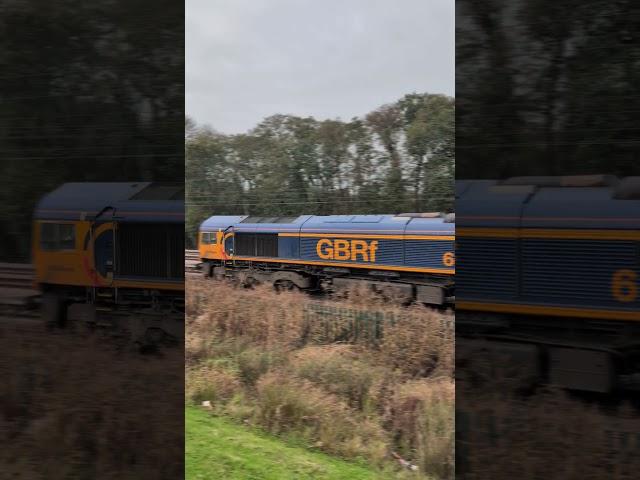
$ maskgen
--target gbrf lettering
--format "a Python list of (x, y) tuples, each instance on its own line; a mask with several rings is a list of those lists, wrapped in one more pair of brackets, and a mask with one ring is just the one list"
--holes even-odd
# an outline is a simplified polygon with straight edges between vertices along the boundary
[(376, 252), (378, 248), (378, 240), (368, 242), (364, 240), (330, 239), (324, 238), (317, 241), (316, 250), (318, 257), (325, 260), (354, 261), (360, 260), (367, 262), (376, 263)]

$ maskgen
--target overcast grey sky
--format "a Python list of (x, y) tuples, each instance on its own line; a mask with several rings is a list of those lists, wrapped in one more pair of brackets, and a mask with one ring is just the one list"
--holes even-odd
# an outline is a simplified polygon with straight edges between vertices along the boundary
[(412, 91), (455, 95), (455, 0), (186, 0), (186, 112), (199, 123), (208, 124), (222, 133), (244, 133), (265, 117), (277, 113), (313, 116), (319, 119), (360, 116), (385, 103), (391, 102)]

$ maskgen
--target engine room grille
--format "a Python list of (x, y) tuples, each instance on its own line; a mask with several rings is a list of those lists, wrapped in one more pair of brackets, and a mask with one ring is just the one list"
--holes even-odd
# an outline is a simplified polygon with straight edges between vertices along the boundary
[(242, 233), (236, 233), (235, 238), (235, 254), (246, 256), (271, 257), (278, 257), (278, 234), (264, 234)]
[(184, 278), (184, 228), (182, 224), (146, 224), (124, 223), (118, 225), (116, 237), (116, 276), (121, 277), (138, 277), (175, 280)]

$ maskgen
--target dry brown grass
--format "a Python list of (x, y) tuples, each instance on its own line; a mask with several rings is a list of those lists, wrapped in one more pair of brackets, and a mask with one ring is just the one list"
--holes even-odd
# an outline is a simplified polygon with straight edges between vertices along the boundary
[(389, 409), (386, 418), (386, 425), (399, 444), (402, 451), (409, 452), (413, 451), (417, 452), (416, 458), (422, 471), (430, 472), (439, 478), (452, 478), (454, 473), (453, 467), (455, 463), (454, 446), (455, 442), (454, 423), (454, 411), (452, 407), (455, 401), (455, 391), (453, 382), (448, 379), (441, 377), (426, 381), (411, 381), (401, 385), (394, 393), (389, 405)]
[(321, 301), (296, 293), (277, 294), (268, 288), (240, 289), (218, 282), (194, 281), (188, 285), (187, 352), (187, 400), (196, 403), (206, 399), (213, 401), (215, 414), (227, 415), (302, 442), (309, 446), (348, 458), (362, 458), (378, 466), (389, 465), (392, 451), (420, 466), (420, 473), (412, 478), (453, 478), (454, 401), (452, 317), (423, 308), (405, 308), (359, 292), (342, 301)]
[(143, 356), (132, 352), (120, 352), (96, 338), (86, 338), (76, 335), (47, 335), (39, 325), (29, 329), (4, 326), (0, 331), (0, 376), (3, 380), (0, 384), (0, 442), (4, 446), (0, 451), (0, 477), (22, 479), (176, 479), (183, 473), (183, 412), (175, 407), (182, 404), (181, 382), (183, 378), (182, 351), (178, 349), (168, 351), (163, 358)]
[(186, 383), (185, 390), (185, 396), (196, 403), (200, 403), (205, 400), (208, 400), (215, 404), (227, 402), (233, 398), (235, 394), (241, 391), (241, 383), (239, 378), (231, 372), (223, 370), (218, 367), (205, 365), (200, 368), (189, 371), (189, 382)]
[(385, 451), (385, 433), (378, 424), (361, 416), (347, 405), (343, 399), (327, 392), (313, 383), (282, 372), (269, 372), (259, 379), (256, 391), (256, 405), (254, 419), (259, 425), (276, 434), (289, 432), (315, 446), (331, 453), (348, 457), (362, 457), (377, 463), (382, 461)]
[(394, 324), (386, 327), (381, 345), (381, 352), (386, 363), (415, 377), (432, 377), (439, 376), (452, 379), (454, 372), (454, 330), (452, 326), (452, 319), (450, 315), (444, 316), (439, 313), (416, 307), (410, 310), (398, 321)]
[(351, 407), (366, 413), (382, 412), (384, 403), (384, 395), (391, 387), (402, 381), (402, 375), (385, 366), (378, 363), (376, 358), (369, 351), (349, 345), (341, 345), (308, 346), (293, 352), (290, 358), (290, 369), (296, 376), (313, 382), (321, 386), (327, 391), (345, 399)]
[(636, 411), (624, 406), (614, 411), (586, 403), (559, 391), (550, 390), (525, 398), (498, 391), (483, 393), (476, 388), (470, 393), (460, 392), (457, 405), (460, 434), (458, 449), (462, 478), (475, 480), (487, 478), (556, 479), (574, 478), (579, 479), (637, 479), (640, 462), (637, 453), (640, 446), (640, 422)]

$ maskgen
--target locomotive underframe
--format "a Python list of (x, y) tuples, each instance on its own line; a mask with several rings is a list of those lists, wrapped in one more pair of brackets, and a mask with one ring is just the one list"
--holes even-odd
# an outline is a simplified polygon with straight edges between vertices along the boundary
[(616, 391), (640, 390), (640, 324), (628, 322), (559, 317), (520, 316), (510, 314), (492, 314), (462, 311), (456, 313), (456, 361), (460, 363), (460, 372), (473, 372), (479, 359), (490, 360), (494, 365), (505, 366), (526, 386), (544, 383), (555, 385), (572, 390), (605, 393)]
[(232, 279), (247, 285), (254, 283), (271, 283), (277, 288), (296, 288), (303, 290), (339, 294), (360, 286), (367, 286), (375, 292), (405, 302), (415, 301), (435, 305), (451, 304), (455, 300), (453, 279), (449, 276), (412, 273), (370, 269), (348, 268), (293, 264), (235, 260), (223, 261), (208, 261), (203, 264), (205, 277), (211, 277)]
[(125, 337), (142, 346), (179, 342), (184, 336), (184, 292), (180, 291), (130, 288), (112, 288), (74, 287), (54, 285), (41, 285), (43, 318), (48, 327), (66, 327), (73, 323), (81, 323), (92, 329), (97, 328), (109, 330), (115, 336)]

